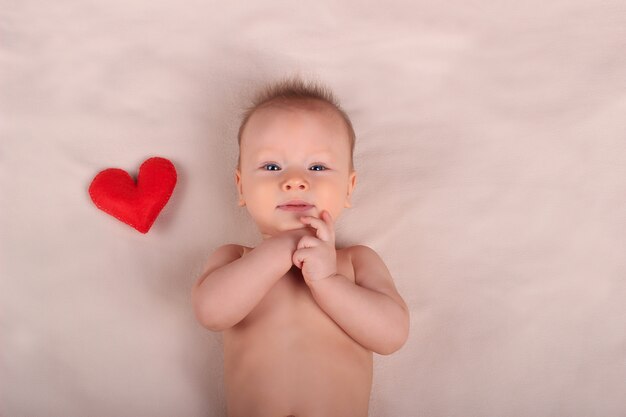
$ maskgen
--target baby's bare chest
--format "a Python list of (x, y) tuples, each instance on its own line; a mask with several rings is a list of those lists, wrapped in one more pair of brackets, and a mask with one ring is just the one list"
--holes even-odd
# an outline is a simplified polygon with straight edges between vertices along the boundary
[[(290, 271), (280, 278), (260, 301), (244, 319), (232, 328), (225, 332), (225, 339), (233, 343), (244, 342), (249, 346), (253, 344), (254, 340), (271, 338), (277, 343), (290, 346), (298, 342), (309, 341), (315, 335), (351, 340), (335, 322), (319, 307), (303, 277), (300, 269), (293, 265)], [(337, 251), (337, 272), (354, 282), (354, 272), (346, 249)]]
[[(306, 402), (302, 392), (317, 392), (329, 401), (339, 392), (351, 392), (350, 398), (357, 397), (366, 406), (371, 386), (372, 368), (372, 353), (356, 342), (328, 315), (318, 305), (296, 266), (278, 281), (244, 320), (224, 332), (224, 366), (226, 387), (231, 405), (235, 400), (233, 396), (236, 392), (238, 398), (248, 398), (252, 404), (260, 398), (273, 398), (276, 402), (296, 409)], [(355, 282), (351, 263), (345, 252), (337, 251), (337, 272)], [(335, 387), (328, 381), (336, 381)]]

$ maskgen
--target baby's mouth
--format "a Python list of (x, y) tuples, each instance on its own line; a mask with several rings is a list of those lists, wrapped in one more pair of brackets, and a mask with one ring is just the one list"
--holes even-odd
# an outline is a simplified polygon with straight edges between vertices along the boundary
[(312, 204), (308, 203), (308, 201), (300, 199), (290, 199), (292, 200), (285, 201), (277, 207), (285, 210), (296, 211), (303, 211), (314, 207)]
[(283, 210), (290, 211), (306, 211), (311, 209), (315, 206), (309, 205), (281, 205), (283, 206), (278, 206), (278, 208)]

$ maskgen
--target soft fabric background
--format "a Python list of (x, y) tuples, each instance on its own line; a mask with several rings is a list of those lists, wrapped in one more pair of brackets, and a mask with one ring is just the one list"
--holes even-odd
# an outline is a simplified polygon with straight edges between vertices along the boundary
[[(376, 356), (370, 416), (484, 417), (626, 417), (626, 4), (622, 1), (492, 1), (280, 2), (125, 1), (62, 0), (58, 1), (0, 0), (0, 415), (4, 417), (224, 416), (222, 337), (198, 326), (190, 304), (190, 290), (211, 251), (227, 242), (255, 245), (261, 240), (245, 209), (237, 207), (234, 173), (239, 112), (253, 92), (264, 83), (296, 72), (330, 86), (352, 118), (358, 136), (354, 163), (359, 174), (352, 209), (346, 209), (337, 223), (338, 245), (365, 244), (375, 249), (387, 264), (412, 313), (410, 340), (391, 356)], [(135, 175), (140, 164), (150, 156), (169, 157), (178, 169), (179, 181), (172, 198), (146, 236), (95, 208), (86, 190), (98, 171), (115, 166)]]

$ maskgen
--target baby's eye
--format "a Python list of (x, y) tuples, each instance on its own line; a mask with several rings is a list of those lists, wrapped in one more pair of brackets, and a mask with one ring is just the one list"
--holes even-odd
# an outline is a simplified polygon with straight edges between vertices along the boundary
[[(318, 165), (313, 165), (312, 168), (318, 167), (321, 169), (314, 169), (314, 171), (320, 171), (327, 170), (327, 168), (325, 166), (317, 164)], [(261, 168), (273, 167), (271, 166), (278, 167), (278, 165), (271, 163), (270, 163), (263, 165), (263, 167)], [(278, 169), (265, 169), (267, 172), (267, 170), (271, 171), (275, 171)]]
[[(269, 166), (274, 166), (278, 167), (277, 166), (276, 164), (275, 164), (270, 163), (266, 164), (262, 167), (265, 168)], [(274, 171), (274, 169), (270, 169), (270, 171)]]

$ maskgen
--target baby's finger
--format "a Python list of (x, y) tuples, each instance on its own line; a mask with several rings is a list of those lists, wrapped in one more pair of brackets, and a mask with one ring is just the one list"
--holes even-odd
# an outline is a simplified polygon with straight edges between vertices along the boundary
[(292, 258), (292, 263), (298, 267), (300, 269), (302, 269), (303, 265), (311, 254), (310, 249), (306, 248), (305, 248), (297, 250), (293, 253)]
[(335, 237), (334, 228), (334, 221), (332, 217), (332, 216), (328, 210), (324, 210), (321, 214), (322, 219), (326, 225), (329, 232), (330, 239), (334, 241)]
[(315, 217), (309, 216), (303, 216), (299, 219), (304, 223), (308, 224), (317, 230), (316, 236), (323, 241), (329, 241), (331, 237), (328, 227), (327, 223), (321, 219)]
[(334, 221), (332, 217), (332, 216), (328, 210), (324, 210), (323, 215), (323, 217), (322, 217), (327, 224), (328, 224), (331, 230), (334, 230)]
[(315, 247), (319, 245), (319, 240), (312, 236), (303, 236), (299, 241), (296, 247), (297, 250), (304, 248), (311, 248)]

